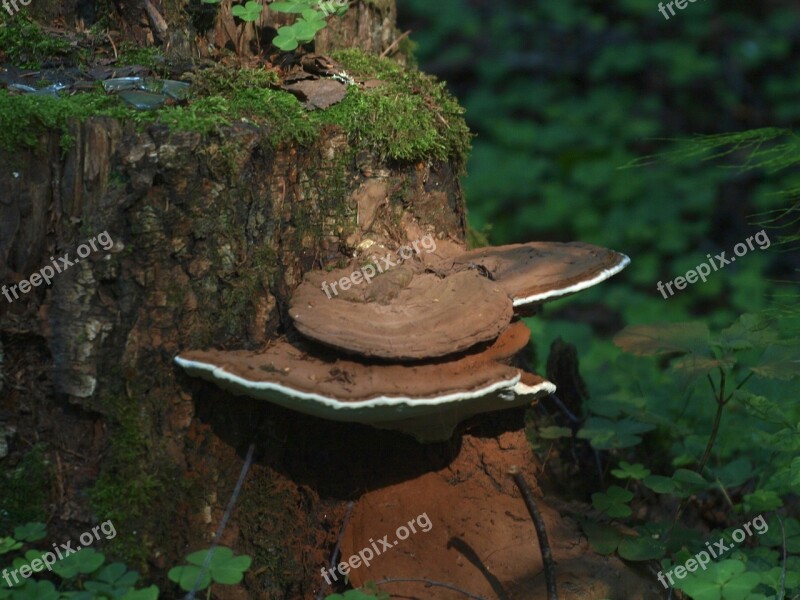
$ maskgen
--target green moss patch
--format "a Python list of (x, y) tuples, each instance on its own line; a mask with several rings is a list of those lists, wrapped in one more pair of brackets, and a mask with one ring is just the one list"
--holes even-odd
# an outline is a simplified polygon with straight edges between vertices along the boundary
[(244, 120), (264, 128), (269, 143), (275, 147), (283, 143), (313, 144), (324, 126), (334, 125), (342, 128), (348, 133), (355, 149), (372, 151), (384, 159), (401, 161), (450, 160), (463, 167), (470, 145), (471, 136), (463, 118), (463, 110), (440, 82), (417, 71), (404, 69), (391, 61), (368, 56), (358, 51), (345, 51), (336, 55), (349, 74), (359, 79), (380, 78), (385, 84), (367, 91), (351, 85), (344, 100), (326, 110), (308, 112), (292, 94), (269, 87), (277, 81), (274, 73), (262, 68), (234, 68), (215, 66), (194, 76), (195, 99), (183, 106), (169, 106), (153, 111), (138, 111), (123, 104), (120, 99), (108, 95), (98, 86), (97, 90), (58, 99), (43, 96), (15, 95), (0, 90), (0, 148), (11, 151), (19, 147), (33, 147), (46, 130), (64, 130), (71, 119), (83, 120), (93, 116), (108, 116), (143, 126), (153, 123), (165, 124), (174, 130), (212, 133), (220, 127)]
[(136, 532), (144, 530), (144, 523), (153, 521), (153, 514), (164, 497), (163, 483), (157, 474), (153, 473), (148, 456), (149, 444), (143, 419), (137, 408), (126, 404), (124, 400), (115, 400), (110, 403), (118, 413), (112, 436), (110, 454), (99, 477), (88, 493), (93, 508), (102, 519), (111, 519), (115, 524), (120, 534), (112, 542), (115, 553), (129, 562), (144, 562), (148, 551)]
[(38, 69), (44, 61), (56, 55), (67, 55), (73, 46), (66, 40), (51, 36), (43, 32), (39, 26), (22, 15), (18, 15), (14, 20), (0, 24), (0, 62), (7, 61), (24, 68)]

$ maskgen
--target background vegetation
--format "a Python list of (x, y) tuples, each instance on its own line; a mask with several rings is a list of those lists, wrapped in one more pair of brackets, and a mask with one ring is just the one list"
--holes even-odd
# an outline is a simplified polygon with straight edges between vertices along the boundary
[[(793, 598), (800, 592), (799, 526), (800, 436), (798, 321), (797, 190), (800, 184), (798, 140), (789, 130), (800, 118), (798, 63), (800, 56), (800, 14), (795, 3), (695, 2), (666, 21), (653, 0), (623, 0), (615, 3), (573, 0), (411, 1), (401, 2), (401, 26), (413, 30), (421, 68), (446, 80), (466, 108), (468, 122), (477, 135), (464, 184), (471, 225), (495, 244), (537, 240), (579, 240), (613, 248), (632, 256), (632, 265), (620, 276), (576, 298), (550, 304), (527, 324), (533, 329), (538, 370), (543, 372), (550, 344), (559, 337), (577, 346), (585, 389), (579, 380), (576, 416), (551, 405), (532, 414), (531, 438), (543, 457), (552, 457), (548, 477), (564, 490), (592, 503), (602, 516), (584, 523), (594, 549), (630, 560), (661, 560), (664, 568), (681, 563), (709, 542), (763, 512), (772, 529), (681, 586), (691, 598)], [(765, 227), (772, 243), (665, 300), (656, 288), (657, 281), (669, 281), (753, 235)], [(621, 521), (637, 533), (614, 526)]]

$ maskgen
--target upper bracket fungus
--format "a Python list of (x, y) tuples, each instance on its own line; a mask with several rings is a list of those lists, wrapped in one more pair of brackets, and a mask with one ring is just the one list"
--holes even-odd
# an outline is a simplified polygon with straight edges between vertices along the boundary
[(485, 269), (493, 281), (511, 297), (515, 308), (565, 296), (593, 286), (609, 278), (622, 270), (630, 263), (630, 259), (623, 254), (607, 249), (584, 243), (530, 242), (531, 243), (481, 248), (467, 252), (455, 258), (453, 268), (478, 265)]
[(315, 271), (308, 274), (292, 296), (289, 313), (297, 329), (307, 337), (334, 347), (364, 356), (398, 360), (417, 360), (434, 358), (466, 350), (479, 343), (493, 340), (507, 327), (513, 315), (512, 304), (506, 293), (491, 281), (473, 270), (453, 273), (441, 278), (404, 265), (377, 276), (373, 285), (349, 286), (342, 295), (330, 297), (322, 290), (332, 276), (343, 276), (341, 281), (351, 281), (345, 274), (353, 276), (353, 271), (344, 270), (336, 272)]

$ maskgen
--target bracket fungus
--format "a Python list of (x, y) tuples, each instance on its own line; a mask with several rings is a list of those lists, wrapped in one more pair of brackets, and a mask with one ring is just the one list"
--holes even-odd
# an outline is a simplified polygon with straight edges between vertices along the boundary
[(279, 341), (262, 351), (189, 351), (177, 357), (175, 361), (190, 374), (207, 380), (233, 393), (267, 401), (303, 413), (331, 420), (361, 423), (411, 434), (423, 443), (448, 439), (459, 422), (473, 415), (527, 404), (556, 391), (552, 383), (504, 363), (526, 345), (530, 334), (524, 324), (518, 322), (507, 328), (493, 343), (455, 359), (419, 364), (395, 364), (373, 363), (341, 358), (333, 351), (301, 341)]
[(478, 265), (486, 270), (493, 281), (499, 285), (511, 298), (515, 307), (538, 303), (572, 294), (600, 283), (621, 271), (631, 262), (626, 255), (611, 250), (584, 243), (531, 242), (527, 243), (475, 249), (460, 255), (453, 260), (453, 268)]
[(533, 243), (455, 252), (432, 265), (413, 260), (378, 273), (371, 262), (359, 269), (317, 270), (307, 273), (290, 300), (288, 313), (300, 335), (275, 341), (262, 351), (187, 351), (175, 359), (189, 374), (204, 378), (233, 393), (265, 400), (293, 410), (326, 419), (361, 423), (411, 434), (422, 442), (447, 440), (461, 421), (474, 415), (528, 404), (555, 391), (553, 383), (508, 364), (511, 358), (528, 344), (530, 333), (525, 325), (512, 319), (529, 305), (573, 293), (607, 279), (627, 266), (628, 256), (583, 243)]
[(466, 350), (479, 343), (495, 339), (509, 324), (513, 315), (512, 303), (506, 293), (492, 282), (475, 271), (456, 272), (441, 278), (433, 274), (416, 271), (410, 266), (404, 265), (379, 276), (372, 285), (366, 284), (347, 288), (343, 294), (330, 297), (322, 289), (331, 276), (342, 275), (344, 281), (352, 281), (345, 276), (354, 272), (345, 270), (335, 272), (315, 271), (308, 274), (292, 296), (289, 313), (297, 329), (307, 337), (351, 353), (394, 360), (417, 360), (434, 358)]

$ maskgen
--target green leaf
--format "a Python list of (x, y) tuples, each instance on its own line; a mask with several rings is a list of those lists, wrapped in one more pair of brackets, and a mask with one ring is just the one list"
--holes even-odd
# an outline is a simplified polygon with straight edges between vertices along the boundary
[[(226, 547), (220, 546), (215, 549), (209, 564), (209, 570), (211, 579), (215, 582), (227, 585), (235, 585), (242, 581), (243, 575), (250, 567), (252, 561), (250, 557), (245, 555), (234, 557), (233, 551)], [(202, 566), (210, 550), (203, 550), (190, 554), (187, 558), (187, 562), (193, 565)]]
[(730, 327), (722, 331), (715, 342), (724, 348), (735, 351), (765, 346), (770, 344), (778, 339), (777, 331), (773, 327), (773, 321), (762, 315), (744, 314)]
[(651, 471), (639, 463), (633, 464), (628, 463), (625, 461), (621, 461), (619, 469), (612, 469), (611, 473), (616, 477), (622, 479), (631, 479), (640, 480), (650, 475)]
[(23, 544), (19, 542), (13, 538), (9, 537), (0, 538), (0, 555), (2, 555), (16, 550), (21, 548)]
[(692, 353), (700, 355), (708, 355), (710, 336), (708, 328), (704, 323), (696, 322), (683, 323), (643, 325), (628, 326), (614, 337), (614, 343), (623, 350), (638, 355), (654, 355), (666, 353)]
[[(193, 565), (185, 565), (172, 568), (168, 573), (168, 578), (179, 585), (185, 591), (191, 591), (201, 574), (201, 568)], [(206, 571), (196, 588), (198, 591), (206, 589), (210, 585), (211, 581), (210, 573)]]
[(760, 360), (758, 365), (750, 369), (761, 377), (782, 380), (790, 380), (800, 375), (800, 351), (797, 347), (774, 345), (767, 348)]
[(36, 522), (32, 522), (15, 528), (14, 533), (14, 538), (19, 541), (26, 542), (31, 542), (40, 540), (45, 538), (47, 534), (46, 530), (46, 526), (44, 523)]
[(139, 590), (131, 590), (122, 596), (122, 600), (158, 600), (159, 594), (158, 586), (152, 585), (150, 587)]
[(589, 521), (581, 523), (581, 527), (586, 534), (590, 545), (593, 551), (602, 555), (610, 555), (616, 550), (623, 537), (622, 533), (616, 528), (611, 525)]
[(293, 51), (300, 45), (294, 34), (293, 30), (289, 26), (285, 26), (278, 29), (278, 34), (272, 41), (273, 45), (284, 51)]
[(672, 493), (675, 489), (675, 483), (672, 478), (656, 475), (649, 475), (643, 479), (643, 484), (655, 492), (661, 494), (665, 494)]
[(666, 552), (666, 547), (663, 543), (649, 535), (641, 535), (637, 537), (625, 536), (619, 544), (618, 552), (620, 557), (626, 560), (635, 561), (643, 561), (659, 559), (665, 556)]
[(326, 24), (325, 17), (323, 13), (319, 11), (312, 9), (307, 9), (302, 12), (302, 18), (310, 22), (317, 21), (321, 21), (323, 28)]
[(632, 447), (642, 442), (639, 434), (652, 430), (656, 426), (638, 422), (631, 419), (616, 421), (600, 417), (590, 417), (585, 423), (583, 428), (577, 433), (577, 438), (588, 439), (594, 449), (603, 450)]
[(79, 551), (71, 554), (53, 565), (52, 570), (64, 579), (71, 579), (75, 577), (79, 574), (90, 574), (97, 570), (105, 561), (105, 556), (91, 548), (84, 548)]
[[(296, 38), (300, 42), (308, 42), (313, 40), (319, 30), (314, 23), (301, 19), (294, 23), (291, 27)], [(321, 26), (324, 27), (324, 22)]]
[(58, 600), (60, 595), (51, 581), (40, 581), (28, 580), (23, 587), (15, 589), (11, 597), (15, 600)]
[(565, 437), (571, 437), (572, 432), (569, 428), (556, 426), (547, 426), (549, 427), (544, 427), (537, 430), (538, 436), (543, 439), (557, 439)]
[(592, 494), (592, 501), (593, 505), (596, 509), (606, 513), (609, 517), (618, 518), (630, 516), (632, 513), (631, 508), (627, 506), (627, 502), (633, 499), (634, 495), (630, 492), (618, 486), (610, 486), (607, 492), (599, 492)]
[(244, 5), (237, 5), (232, 7), (231, 14), (245, 21), (252, 22), (257, 20), (261, 15), (263, 11), (263, 6), (254, 0), (250, 0)]
[(676, 485), (676, 490), (686, 496), (694, 494), (709, 488), (710, 484), (700, 475), (694, 471), (686, 469), (677, 469), (671, 477)]
[(744, 495), (743, 500), (744, 507), (747, 512), (769, 512), (775, 510), (783, 505), (783, 501), (775, 491), (758, 489), (752, 493)]
[(309, 10), (310, 6), (310, 2), (296, 1), (283, 1), (270, 3), (268, 8), (272, 11), (278, 12), (302, 14), (304, 10)]

